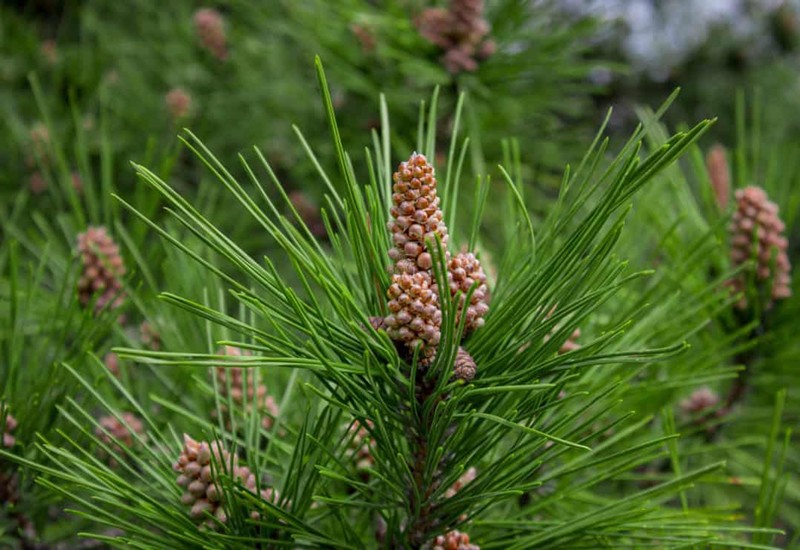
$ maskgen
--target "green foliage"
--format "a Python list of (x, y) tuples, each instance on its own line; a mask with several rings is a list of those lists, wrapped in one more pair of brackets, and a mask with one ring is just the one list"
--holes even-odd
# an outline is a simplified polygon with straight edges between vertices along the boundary
[[(315, 2), (223, 3), (226, 56), (202, 44), (187, 4), (124, 6), (93, 3), (63, 12), (57, 57), (37, 50), (42, 29), (3, 6), (1, 48), (16, 60), (1, 71), (0, 107), (8, 135), (0, 212), (0, 427), (15, 417), (14, 444), (0, 446), (0, 544), (22, 548), (37, 544), (74, 545), (84, 536), (118, 548), (430, 548), (435, 537), (457, 528), (482, 548), (770, 548), (797, 545), (800, 521), (796, 424), (797, 298), (783, 300), (770, 309), (756, 299), (763, 291), (751, 275), (745, 311), (725, 283), (753, 267), (731, 265), (727, 210), (716, 203), (702, 149), (713, 120), (670, 133), (661, 121), (675, 94), (657, 111), (636, 109), (640, 124), (619, 147), (607, 138), (610, 112), (579, 161), (554, 175), (583, 136), (588, 87), (581, 83), (593, 64), (581, 60), (588, 26), (563, 23), (546, 3), (488, 2), (486, 14), (500, 48), (472, 72), (448, 73), (439, 47), (423, 39), (415, 22), (425, 6), (404, 2)], [(397, 344), (374, 321), (387, 316), (393, 170), (414, 150), (424, 153), (435, 168), (450, 251), (474, 251), (488, 276), (492, 302), (484, 326), (467, 334), (458, 295), (441, 294), (441, 340), (431, 365)], [(790, 242), (799, 242), (796, 141), (766, 119), (758, 96), (748, 112), (741, 97), (734, 117), (739, 140), (730, 156), (735, 189), (758, 184), (779, 204)], [(75, 287), (86, 271), (76, 238), (91, 226), (103, 226), (118, 244), (126, 267), (120, 308), (82, 304)], [(206, 501), (178, 475), (194, 475), (178, 457), (189, 452), (184, 435), (209, 444), (203, 489), (221, 496)], [(178, 86), (192, 92), (192, 109), (172, 119), (164, 94)], [(478, 375), (467, 383), (452, 376), (459, 349), (474, 358)], [(685, 400), (703, 386), (722, 397), (716, 406), (692, 412)], [(444, 287), (447, 268), (441, 243), (429, 241), (435, 279)], [(312, 71), (296, 59), (318, 53), (327, 59), (329, 80), (318, 58)], [(35, 173), (47, 185), (44, 192), (19, 187)], [(320, 211), (296, 201), (299, 189), (320, 202)], [(19, 486), (19, 498), (6, 497), (11, 476)], [(373, 48), (364, 47), (362, 30), (376, 39)], [(322, 103), (307, 100), (321, 90)]]

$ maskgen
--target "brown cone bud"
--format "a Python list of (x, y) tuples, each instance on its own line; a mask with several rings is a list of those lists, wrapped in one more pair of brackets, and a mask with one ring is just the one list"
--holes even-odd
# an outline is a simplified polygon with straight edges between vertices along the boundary
[(376, 331), (380, 330), (384, 328), (384, 318), (379, 316), (369, 316), (369, 323), (372, 327)]
[(83, 270), (78, 282), (78, 292), (81, 303), (86, 307), (96, 296), (95, 309), (99, 311), (106, 307), (113, 309), (121, 305), (124, 300), (121, 281), (126, 271), (118, 246), (108, 234), (104, 227), (89, 227), (87, 231), (78, 235), (77, 248), (83, 264)]
[(427, 550), (480, 550), (480, 546), (471, 543), (468, 535), (457, 530), (453, 530), (443, 535), (439, 535), (432, 541), (423, 547)]
[(706, 156), (706, 165), (708, 173), (717, 203), (721, 210), (725, 210), (729, 204), (730, 186), (730, 171), (725, 147), (719, 144), (715, 144), (708, 152)]
[[(787, 253), (788, 243), (783, 234), (785, 227), (778, 215), (778, 206), (769, 200), (763, 189), (753, 186), (736, 191), (737, 208), (733, 216), (730, 228), (731, 242), (731, 260), (735, 267), (755, 256), (756, 264), (756, 281), (761, 283), (771, 279), (772, 283), (767, 307), (771, 306), (774, 301), (784, 299), (791, 296), (790, 262)], [(737, 293), (745, 290), (746, 274), (742, 274), (728, 283)], [(737, 306), (742, 309), (747, 307), (746, 299), (742, 298)]]
[(453, 374), (455, 379), (463, 380), (466, 383), (470, 382), (475, 376), (477, 371), (477, 367), (475, 361), (467, 351), (463, 347), (459, 347), (455, 361)]
[[(181, 499), (182, 503), (190, 508), (190, 515), (198, 522), (212, 529), (217, 527), (217, 523), (205, 513), (210, 514), (223, 523), (227, 520), (223, 506), (225, 494), (220, 485), (220, 476), (225, 475), (231, 478), (235, 483), (239, 483), (252, 492), (256, 491), (256, 478), (246, 466), (239, 466), (237, 457), (233, 456), (216, 442), (210, 444), (204, 441), (197, 442), (184, 433), (184, 447), (172, 469), (179, 473), (177, 484), (186, 490)], [(277, 502), (277, 493), (271, 489), (263, 489), (261, 496), (273, 502)]]

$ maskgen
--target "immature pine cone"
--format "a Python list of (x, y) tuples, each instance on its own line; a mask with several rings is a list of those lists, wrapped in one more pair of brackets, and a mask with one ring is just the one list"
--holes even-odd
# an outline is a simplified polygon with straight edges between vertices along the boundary
[[(273, 397), (267, 393), (267, 388), (265, 384), (260, 382), (256, 385), (254, 368), (228, 367), (219, 366), (214, 369), (223, 409), (229, 395), (234, 404), (238, 406), (244, 406), (247, 412), (251, 412), (255, 403), (258, 412), (262, 415), (262, 427), (267, 430), (271, 429), (278, 414), (278, 407)], [(219, 355), (234, 356), (242, 356), (243, 352), (238, 348), (231, 346), (226, 346), (220, 350)], [(249, 355), (249, 352), (245, 350), (244, 355)]]
[[(115, 416), (109, 415), (101, 417), (99, 421), (100, 426), (95, 429), (95, 434), (98, 439), (109, 447), (115, 452), (119, 454), (123, 453), (123, 447), (128, 448), (132, 448), (137, 440), (135, 439), (134, 433), (146, 438), (142, 421), (135, 415), (129, 412), (123, 412), (121, 416), (125, 423), (120, 422)], [(109, 457), (110, 462), (113, 467), (116, 463), (116, 460)]]
[(453, 374), (456, 379), (462, 380), (466, 383), (470, 382), (475, 376), (477, 371), (477, 367), (475, 361), (467, 351), (463, 347), (459, 347), (455, 360)]
[(431, 550), (480, 550), (480, 546), (471, 543), (468, 535), (457, 530), (454, 530), (442, 535), (437, 536), (427, 548)]
[(708, 152), (706, 156), (706, 165), (711, 184), (713, 189), (716, 201), (721, 210), (725, 210), (728, 206), (730, 191), (730, 171), (725, 148), (719, 144), (715, 144)]
[(4, 447), (10, 448), (13, 447), (16, 441), (12, 433), (17, 427), (17, 422), (15, 418), (9, 414), (7, 414), (5, 420), (2, 443)]
[(480, 327), (485, 323), (483, 318), (488, 311), (489, 292), (486, 283), (487, 279), (479, 260), (470, 252), (461, 252), (450, 259), (448, 263), (448, 272), (451, 295), (455, 296), (457, 292), (461, 291), (457, 322), (461, 321), (460, 317), (463, 312), (467, 293), (476, 282), (477, 286), (471, 297), (469, 304), (466, 309), (466, 320), (465, 331), (468, 333)]
[(88, 305), (95, 295), (99, 295), (94, 305), (97, 312), (108, 306), (112, 309), (121, 305), (124, 299), (121, 283), (121, 279), (126, 272), (118, 246), (108, 234), (104, 227), (89, 227), (87, 231), (78, 235), (78, 248), (83, 264), (83, 271), (78, 283), (79, 299), (84, 306)]
[(719, 401), (719, 398), (716, 392), (705, 386), (696, 390), (687, 398), (680, 402), (680, 407), (686, 414), (695, 414), (711, 408), (717, 405)]
[(394, 175), (392, 219), (387, 225), (392, 233), (394, 246), (388, 253), (394, 262), (392, 280), (388, 292), (390, 314), (384, 320), (384, 325), (390, 337), (405, 344), (411, 353), (419, 344), (422, 364), (429, 364), (433, 358), (440, 338), (441, 315), (436, 287), (432, 273), (433, 259), (425, 241), (440, 238), (442, 248), (446, 250), (448, 236), (439, 204), (433, 168), (422, 155), (414, 153), (407, 162), (402, 162)]
[[(206, 511), (224, 523), (227, 519), (223, 505), (224, 494), (219, 487), (220, 476), (225, 475), (252, 492), (256, 491), (256, 479), (247, 466), (238, 466), (238, 457), (234, 456), (232, 462), (230, 453), (215, 442), (209, 445), (206, 441), (197, 442), (184, 433), (184, 447), (173, 469), (180, 474), (177, 479), (177, 484), (187, 490), (181, 498), (184, 505), (191, 505), (190, 516), (210, 528), (215, 528), (216, 524), (211, 518), (207, 518)], [(272, 488), (261, 490), (261, 497), (276, 503), (278, 495)], [(251, 515), (257, 518), (257, 513)]]
[[(782, 234), (785, 227), (778, 215), (778, 206), (769, 200), (763, 189), (753, 186), (736, 191), (737, 209), (733, 216), (731, 227), (731, 260), (734, 265), (739, 265), (751, 258), (754, 251), (757, 259), (756, 274), (757, 281), (773, 279), (770, 297), (767, 307), (771, 306), (774, 300), (785, 299), (791, 295), (790, 264), (787, 252), (788, 242)], [(729, 283), (736, 292), (742, 292), (745, 288), (745, 276), (741, 275)], [(748, 307), (744, 298), (736, 305), (741, 309)]]
[(226, 34), (222, 15), (216, 10), (211, 8), (203, 8), (196, 11), (194, 15), (194, 22), (196, 33), (200, 41), (201, 45), (220, 61), (226, 60), (228, 55)]

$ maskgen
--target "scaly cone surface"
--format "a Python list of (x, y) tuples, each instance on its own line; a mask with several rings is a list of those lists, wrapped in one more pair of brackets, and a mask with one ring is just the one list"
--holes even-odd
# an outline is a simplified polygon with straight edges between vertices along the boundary
[(126, 271), (118, 246), (108, 234), (105, 227), (89, 227), (86, 232), (80, 233), (77, 240), (77, 248), (83, 264), (83, 270), (78, 282), (78, 292), (81, 303), (86, 307), (96, 295), (95, 309), (99, 311), (106, 307), (113, 309), (121, 305), (124, 300), (124, 295), (122, 291), (121, 280)]
[[(488, 311), (489, 291), (486, 283), (487, 278), (478, 259), (470, 252), (461, 252), (450, 259), (448, 263), (448, 271), (450, 291), (453, 297), (460, 291), (461, 295), (458, 307), (458, 317), (456, 322), (460, 322), (460, 317), (466, 308), (466, 318), (465, 331), (468, 333), (484, 325), (484, 317)], [(467, 294), (475, 282), (478, 284), (470, 299), (469, 304), (466, 303)]]
[(404, 344), (411, 356), (418, 345), (420, 352), (420, 363), (428, 365), (434, 357), (440, 338), (441, 313), (432, 271), (433, 259), (425, 241), (434, 241), (438, 236), (444, 250), (448, 241), (447, 229), (443, 222), (434, 170), (423, 155), (413, 153), (407, 162), (402, 162), (394, 176), (391, 215), (393, 219), (387, 226), (391, 230), (394, 247), (388, 253), (394, 263), (391, 284), (388, 291), (390, 314), (384, 320), (384, 325), (391, 338)]
[[(764, 190), (754, 185), (736, 191), (735, 196), (737, 203), (730, 228), (731, 238), (731, 260), (734, 266), (740, 265), (755, 255), (756, 265), (755, 277), (759, 284), (772, 280), (767, 307), (773, 306), (774, 301), (791, 297), (790, 262), (787, 254), (788, 242), (783, 235), (785, 227), (778, 214), (778, 206), (769, 200)], [(730, 282), (730, 286), (738, 293), (746, 289), (746, 274), (741, 274)], [(741, 310), (748, 306), (744, 298), (736, 304)]]
[[(239, 466), (238, 458), (219, 446), (218, 442), (208, 443), (204, 441), (199, 442), (184, 434), (184, 447), (173, 468), (179, 475), (176, 481), (178, 485), (187, 489), (181, 499), (183, 503), (191, 507), (190, 513), (191, 517), (209, 528), (216, 528), (216, 522), (207, 516), (206, 511), (224, 524), (227, 520), (223, 505), (224, 494), (220, 487), (220, 476), (225, 475), (255, 494), (257, 487), (255, 477), (247, 466)], [(277, 502), (277, 492), (270, 488), (261, 489), (261, 497), (274, 503)], [(258, 514), (254, 512), (251, 517), (257, 518)]]

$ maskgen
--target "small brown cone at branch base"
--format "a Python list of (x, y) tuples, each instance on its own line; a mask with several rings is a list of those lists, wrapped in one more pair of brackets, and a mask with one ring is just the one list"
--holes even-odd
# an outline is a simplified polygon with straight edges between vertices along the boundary
[[(759, 284), (771, 280), (772, 284), (767, 305), (769, 307), (777, 300), (781, 300), (791, 296), (790, 263), (787, 252), (788, 242), (784, 235), (785, 226), (778, 215), (778, 206), (769, 200), (763, 189), (753, 186), (735, 191), (735, 196), (737, 203), (730, 228), (731, 240), (731, 261), (734, 266), (740, 265), (755, 255), (756, 265), (755, 279)], [(735, 292), (744, 292), (747, 274), (743, 273), (728, 283)], [(742, 298), (736, 305), (741, 309), (747, 308), (746, 298)]]
[(468, 535), (457, 530), (453, 530), (443, 535), (439, 535), (431, 542), (422, 547), (426, 550), (480, 550), (479, 546), (471, 543)]
[(86, 232), (80, 233), (77, 240), (77, 248), (83, 264), (82, 273), (78, 282), (78, 293), (81, 304), (87, 307), (96, 296), (95, 310), (99, 311), (106, 307), (113, 309), (121, 305), (124, 300), (122, 289), (121, 280), (126, 271), (118, 246), (108, 234), (104, 227), (89, 227)]
[(453, 375), (455, 379), (462, 380), (466, 383), (470, 382), (475, 377), (477, 370), (476, 363), (469, 353), (461, 347), (459, 347), (455, 360)]
[[(184, 447), (173, 468), (179, 475), (176, 480), (178, 485), (187, 490), (181, 498), (183, 505), (191, 506), (190, 513), (192, 518), (210, 528), (217, 528), (217, 523), (206, 515), (208, 513), (224, 524), (227, 520), (223, 505), (225, 495), (220, 486), (221, 477), (225, 476), (242, 485), (251, 492), (256, 492), (256, 478), (246, 466), (239, 466), (237, 457), (232, 457), (228, 451), (220, 447), (218, 442), (208, 443), (204, 441), (199, 442), (184, 434)], [(261, 497), (277, 503), (277, 493), (272, 488), (261, 490)], [(256, 512), (251, 517), (259, 517)]]
[(708, 152), (706, 156), (706, 166), (717, 204), (721, 210), (725, 210), (729, 204), (730, 186), (730, 171), (725, 147), (719, 144), (715, 144)]

